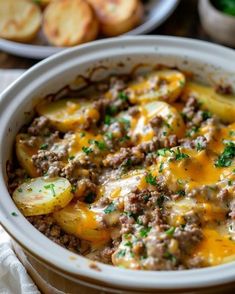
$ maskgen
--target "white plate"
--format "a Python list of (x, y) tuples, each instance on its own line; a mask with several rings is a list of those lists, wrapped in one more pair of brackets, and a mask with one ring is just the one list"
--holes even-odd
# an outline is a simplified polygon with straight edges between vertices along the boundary
[[(144, 34), (149, 32), (157, 27), (163, 23), (170, 15), (174, 11), (176, 7), (180, 0), (148, 0), (146, 5), (146, 15), (143, 21), (143, 23), (133, 30), (124, 35), (135, 35)], [(42, 33), (39, 33), (38, 38), (31, 44), (20, 43), (3, 39), (0, 38), (0, 49), (9, 53), (20, 56), (25, 57), (38, 59), (42, 59), (65, 49), (51, 46), (47, 43)]]

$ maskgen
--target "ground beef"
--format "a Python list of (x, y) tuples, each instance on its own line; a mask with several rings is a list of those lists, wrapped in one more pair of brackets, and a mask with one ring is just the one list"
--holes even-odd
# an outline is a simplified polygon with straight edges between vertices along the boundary
[(201, 229), (194, 224), (190, 225), (187, 224), (183, 229), (177, 228), (174, 233), (174, 238), (178, 241), (179, 245), (180, 250), (181, 249), (184, 254), (189, 254), (193, 247), (194, 248), (203, 238), (203, 234)]
[(48, 237), (50, 239), (56, 243), (74, 252), (79, 253), (80, 253), (80, 240), (76, 237), (73, 235), (65, 233), (56, 223), (54, 219), (51, 215), (43, 215), (39, 216), (27, 217), (27, 218), (31, 223), (35, 227), (42, 233)]
[(62, 165), (59, 159), (60, 159), (58, 155), (54, 152), (45, 150), (38, 150), (37, 154), (32, 156), (32, 160), (34, 165), (37, 169), (37, 171), (40, 175), (44, 175), (46, 174), (50, 177), (58, 176), (62, 168)]
[(44, 135), (45, 133), (49, 133), (49, 131), (48, 127), (49, 121), (46, 117), (41, 116), (39, 117), (34, 119), (34, 120), (28, 129), (28, 133), (35, 136), (38, 135)]

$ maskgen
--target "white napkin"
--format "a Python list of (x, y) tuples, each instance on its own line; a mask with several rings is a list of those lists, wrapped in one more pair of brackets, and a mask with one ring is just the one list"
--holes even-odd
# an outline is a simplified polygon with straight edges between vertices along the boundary
[[(10, 238), (0, 225), (0, 294), (41, 294), (27, 273), (24, 267), (18, 259), (15, 254), (13, 250), (11, 245)], [(0, 93), (10, 84), (24, 72), (21, 70), (0, 70)]]
[(25, 269), (21, 263), (16, 256), (13, 250), (11, 245), (10, 238), (0, 226), (0, 293), (3, 294), (41, 294), (27, 273)]

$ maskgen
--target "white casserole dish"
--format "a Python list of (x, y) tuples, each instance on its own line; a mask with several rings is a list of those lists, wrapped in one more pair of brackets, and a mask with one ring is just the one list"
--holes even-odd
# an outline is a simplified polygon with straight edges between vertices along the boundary
[[(204, 293), (214, 293), (218, 290), (225, 290), (224, 285), (235, 282), (235, 262), (214, 267), (192, 270), (160, 272), (126, 270), (98, 263), (98, 271), (90, 267), (91, 261), (83, 257), (76, 255), (52, 242), (33, 227), (24, 217), (16, 207), (7, 190), (6, 183), (6, 162), (10, 157), (15, 136), (21, 126), (27, 121), (35, 103), (38, 98), (57, 91), (72, 81), (79, 75), (88, 75), (95, 68), (100, 68), (93, 73), (93, 79), (100, 79), (112, 73), (127, 73), (137, 64), (147, 64), (153, 66), (159, 64), (178, 67), (195, 74), (195, 78), (210, 84), (218, 83), (223, 84), (231, 84), (235, 91), (235, 52), (230, 49), (204, 42), (180, 38), (164, 37), (127, 37), (105, 40), (67, 50), (41, 62), (29, 70), (5, 91), (0, 98), (0, 182), (0, 222), (15, 240), (31, 258), (35, 263), (40, 262), (46, 268), (50, 268), (59, 278), (57, 282), (57, 289), (76, 294), (71, 290), (70, 283), (74, 285), (81, 283), (93, 287), (105, 288), (118, 293), (159, 293), (194, 292), (204, 289)], [(16, 212), (18, 216), (13, 216), (11, 212)]]

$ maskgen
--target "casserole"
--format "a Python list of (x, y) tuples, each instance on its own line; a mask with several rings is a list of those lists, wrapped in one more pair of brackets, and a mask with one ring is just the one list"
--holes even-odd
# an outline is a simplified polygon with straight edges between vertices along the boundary
[[(28, 223), (14, 205), (6, 189), (6, 173), (5, 168), (7, 160), (12, 152), (8, 146), (12, 146), (14, 138), (20, 127), (27, 121), (38, 98), (57, 91), (72, 81), (80, 74), (87, 75), (93, 68), (98, 68), (93, 74), (94, 79), (100, 79), (115, 72), (126, 73), (143, 60), (146, 68), (153, 64), (162, 64), (172, 67), (178, 67), (182, 70), (192, 72), (197, 80), (212, 84), (227, 84), (234, 85), (235, 80), (234, 71), (234, 65), (231, 61), (234, 57), (234, 51), (225, 48), (196, 41), (165, 37), (130, 37), (117, 40), (97, 42), (91, 45), (85, 45), (79, 49), (74, 48), (42, 62), (30, 70), (2, 94), (1, 101), (1, 166), (3, 173), (1, 179), (1, 191), (4, 196), (1, 200), (1, 222), (8, 232), (29, 252), (48, 266), (58, 272), (76, 282), (91, 283), (114, 290), (121, 290), (144, 293), (165, 290), (173, 292), (194, 289), (205, 288), (226, 283), (233, 282), (234, 277), (232, 271), (233, 263), (215, 267), (195, 270), (176, 272), (143, 272), (131, 271), (126, 275), (126, 271), (118, 268), (114, 269), (109, 266), (97, 263), (98, 268), (90, 268), (91, 262), (81, 256), (72, 255), (66, 250), (54, 244), (39, 233)], [(8, 106), (9, 97), (13, 97), (10, 104)], [(16, 211), (17, 216), (11, 214)]]

